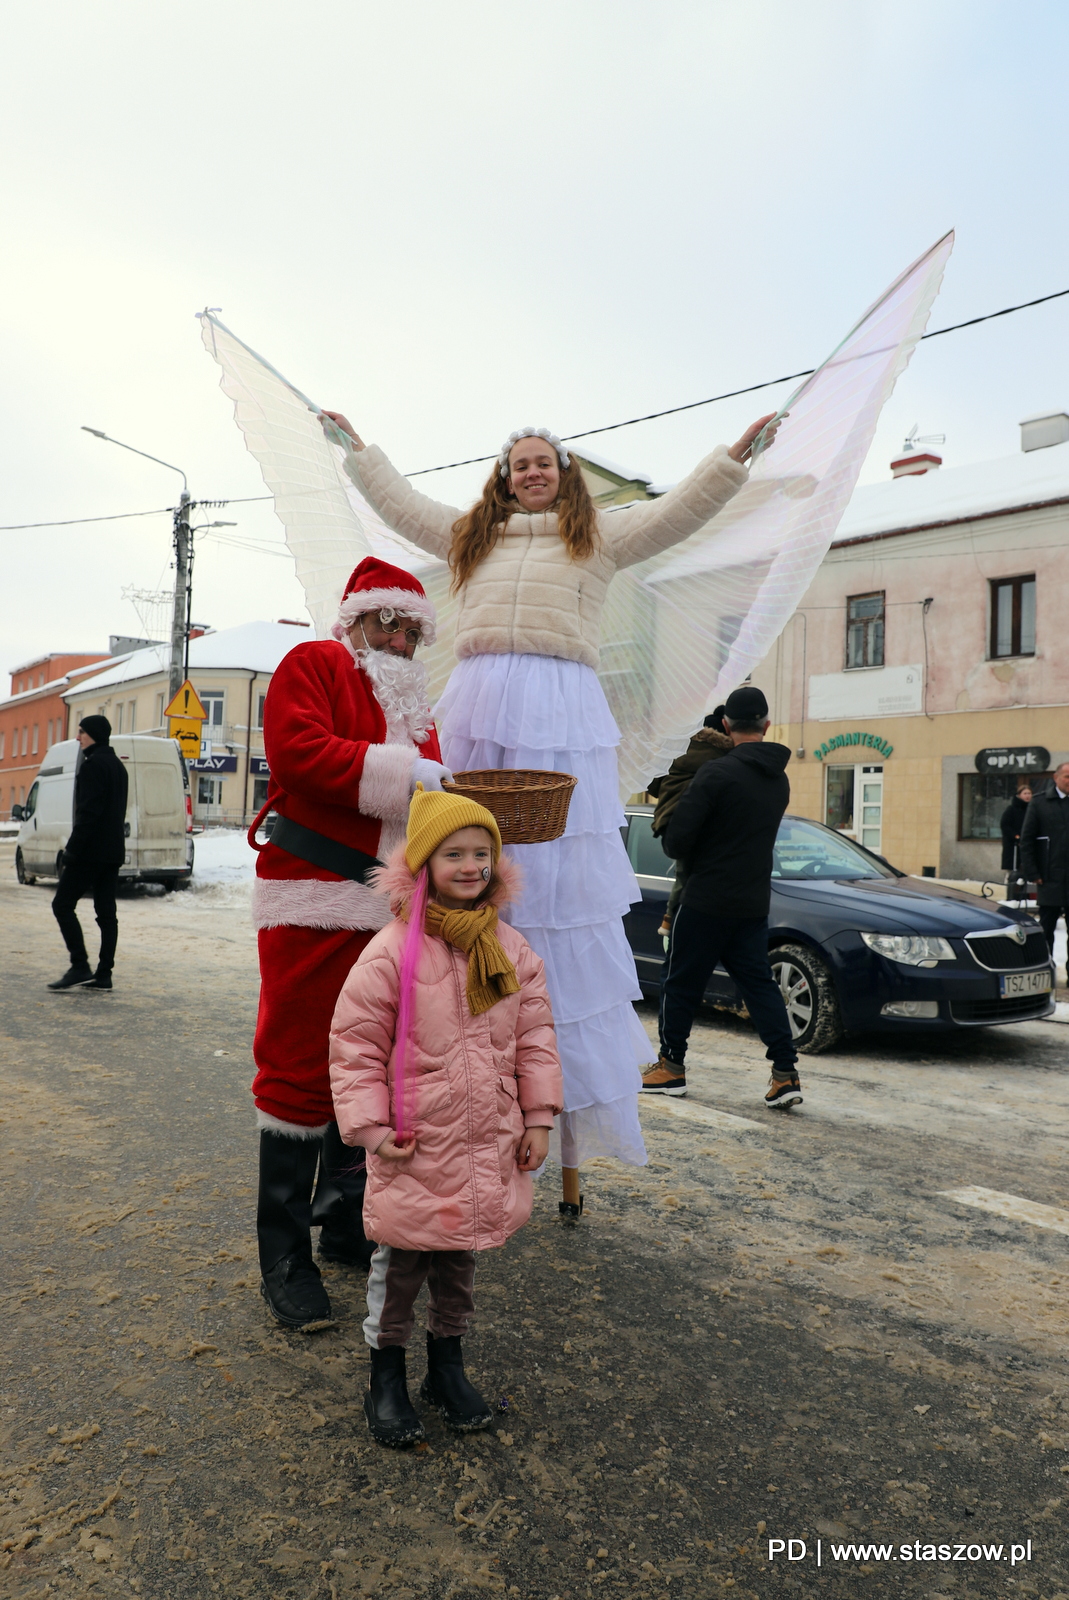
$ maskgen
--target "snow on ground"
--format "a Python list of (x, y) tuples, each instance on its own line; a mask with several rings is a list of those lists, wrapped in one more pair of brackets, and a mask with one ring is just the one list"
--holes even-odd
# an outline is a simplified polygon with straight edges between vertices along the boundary
[(249, 845), (244, 830), (215, 828), (194, 836), (194, 869), (189, 891), (199, 896), (210, 896), (213, 901), (226, 902), (248, 897), (255, 874), (255, 853)]

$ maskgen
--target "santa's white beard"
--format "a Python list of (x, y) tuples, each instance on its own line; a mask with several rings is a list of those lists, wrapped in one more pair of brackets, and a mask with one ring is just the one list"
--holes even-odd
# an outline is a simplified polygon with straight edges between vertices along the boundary
[(388, 742), (425, 742), (433, 721), (427, 686), (426, 671), (422, 664), (390, 651), (368, 649), (354, 652), (358, 664), (367, 674), (372, 683), (376, 698), (386, 718)]

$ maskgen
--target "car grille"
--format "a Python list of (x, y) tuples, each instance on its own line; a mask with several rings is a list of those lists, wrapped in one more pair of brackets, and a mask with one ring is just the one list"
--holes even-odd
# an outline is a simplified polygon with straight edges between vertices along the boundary
[(1014, 939), (1004, 936), (966, 936), (965, 942), (978, 965), (990, 971), (1014, 971), (1046, 965), (1050, 959), (1045, 935), (1040, 931), (1029, 932), (1024, 944), (1018, 944)]
[(1042, 1016), (1049, 1008), (1051, 996), (1049, 992), (1045, 994), (952, 1003), (950, 1008), (952, 1019), (959, 1024), (979, 1024)]

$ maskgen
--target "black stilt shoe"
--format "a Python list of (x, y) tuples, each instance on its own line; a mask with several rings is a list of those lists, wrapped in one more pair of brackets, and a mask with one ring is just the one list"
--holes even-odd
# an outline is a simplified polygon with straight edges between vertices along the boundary
[(436, 1338), (427, 1332), (428, 1371), (420, 1390), (420, 1399), (436, 1406), (448, 1426), (462, 1432), (477, 1431), (489, 1427), (493, 1420), (491, 1408), (465, 1376), (460, 1335)]
[(371, 1348), (369, 1352), (371, 1367), (369, 1386), (364, 1396), (364, 1411), (370, 1433), (377, 1442), (390, 1447), (403, 1447), (424, 1439), (425, 1432), (421, 1419), (412, 1405), (407, 1389), (406, 1352), (404, 1346), (388, 1346), (381, 1349)]
[(310, 1233), (312, 1191), (320, 1148), (319, 1140), (291, 1137), (267, 1129), (261, 1130), (257, 1232), (262, 1281), (260, 1291), (275, 1319), (284, 1325), (311, 1334), (332, 1324), (332, 1306), (313, 1258)]
[(364, 1273), (368, 1272), (375, 1244), (366, 1237), (363, 1225), (363, 1199), (366, 1186), (366, 1163), (363, 1149), (345, 1146), (336, 1123), (330, 1123), (321, 1141), (319, 1170), (311, 1214), (312, 1225), (321, 1227), (317, 1253), (323, 1261), (353, 1268)]

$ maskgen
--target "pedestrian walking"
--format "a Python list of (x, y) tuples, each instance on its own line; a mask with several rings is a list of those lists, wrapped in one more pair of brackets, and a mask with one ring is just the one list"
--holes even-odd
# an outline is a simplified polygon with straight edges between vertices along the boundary
[(686, 1093), (685, 1054), (694, 1017), (716, 964), (721, 961), (739, 989), (773, 1067), (765, 1104), (775, 1109), (802, 1102), (795, 1049), (782, 993), (772, 977), (768, 954), (768, 923), (774, 843), (791, 791), (784, 771), (791, 756), (788, 747), (764, 741), (769, 724), (767, 700), (760, 689), (745, 685), (727, 697), (723, 726), (733, 745), (731, 753), (700, 768), (677, 803), (662, 842), (668, 854), (685, 863), (688, 874), (682, 902), (674, 920), (662, 983), (659, 1019), (660, 1051), (658, 1063), (643, 1076), (643, 1092), (680, 1096)]
[(480, 1430), (492, 1422), (491, 1409), (465, 1375), (461, 1342), (472, 1316), (476, 1252), (501, 1245), (528, 1220), (532, 1204), (532, 1174), (546, 1159), (551, 1126), (562, 1105), (561, 1072), (542, 962), (519, 932), (498, 919), (519, 885), (515, 868), (501, 854), (500, 830), (492, 814), (465, 797), (417, 788), (409, 815), (407, 840), (375, 880), (389, 891), (397, 918), (374, 938), (352, 969), (338, 999), (331, 1032), (331, 1084), (340, 1131), (346, 1144), (363, 1146), (367, 1152), (366, 1226), (378, 1243), (370, 1266), (364, 1334), (372, 1355), (365, 1413), (372, 1437), (387, 1445), (405, 1445), (423, 1436), (423, 1425), (408, 1396), (405, 1351), (414, 1326), (414, 1303), (424, 1282), (428, 1285), (427, 1375), (419, 1393), (458, 1431)]
[[(56, 992), (77, 986), (97, 990), (112, 990), (118, 931), (116, 895), (120, 867), (125, 863), (126, 813), (129, 773), (110, 746), (111, 724), (104, 715), (89, 715), (81, 720), (76, 738), (81, 748), (75, 779), (72, 829), (65, 846), (60, 881), (51, 906), (68, 950), (70, 965), (62, 977), (47, 986)], [(100, 951), (96, 971), (90, 966), (83, 933), (76, 910), (79, 899), (92, 896), (100, 937)]]
[(1000, 820), (1000, 829), (1002, 837), (1002, 850), (1001, 867), (1006, 874), (1007, 898), (1013, 900), (1024, 900), (1027, 889), (1027, 880), (1022, 877), (1020, 869), (1019, 852), (1020, 833), (1028, 806), (1033, 797), (1032, 785), (1026, 780), (1019, 783), (1016, 794), (1003, 811)]
[[(662, 838), (680, 797), (697, 771), (707, 761), (729, 753), (733, 747), (730, 737), (723, 730), (724, 705), (720, 705), (704, 719), (702, 728), (693, 735), (686, 751), (672, 762), (667, 773), (654, 779), (647, 788), (656, 802), (651, 831), (654, 837)], [(681, 900), (686, 880), (686, 869), (683, 863), (675, 862), (675, 879), (659, 932), (667, 937)]]
[(353, 443), (344, 467), (391, 529), (451, 566), (458, 606), (455, 648), (459, 660), (438, 706), (445, 759), (454, 770), (536, 768), (572, 773), (578, 778), (563, 838), (515, 848), (526, 884), (509, 917), (544, 960), (564, 1073), (565, 1110), (559, 1125), (565, 1220), (577, 1220), (581, 1207), (578, 1168), (587, 1157), (608, 1156), (639, 1165), (646, 1161), (636, 1098), (650, 1047), (632, 1004), (641, 997), (621, 918), (641, 895), (622, 844), (616, 748), (621, 738), (597, 675), (602, 607), (614, 573), (681, 542), (707, 523), (743, 486), (754, 439), (772, 417), (762, 417), (731, 448), (717, 447), (687, 478), (662, 497), (605, 513), (594, 507), (578, 461), (549, 429), (520, 428), (506, 439), (477, 503), (465, 513), (420, 495), (374, 445), (365, 446), (341, 413), (324, 413)]
[(1053, 959), (1055, 930), (1059, 917), (1065, 917), (1069, 933), (1069, 793), (1069, 762), (1062, 762), (1057, 768), (1043, 790), (1031, 799), (1021, 828), (1019, 857), (1023, 878), (1037, 884), (1038, 915)]
[[(421, 585), (408, 572), (370, 556), (357, 566), (347, 583), (331, 638), (299, 643), (279, 663), (266, 697), (263, 732), (270, 777), (266, 804), (249, 829), (249, 841), (258, 852), (252, 909), (258, 940), (261, 989), (253, 1052), (256, 1068), (252, 1089), (260, 1132), (257, 1230), (262, 1293), (276, 1321), (310, 1333), (330, 1324), (331, 1303), (312, 1252), (310, 1227), (319, 1225), (319, 1254), (325, 1261), (366, 1271), (373, 1247), (361, 1224), (365, 1172), (340, 1140), (329, 1087), (329, 1028), (340, 989), (358, 955), (390, 918), (389, 901), (369, 884), (370, 873), (404, 836), (409, 799), (417, 780), (429, 787), (446, 775), (433, 726), (423, 666), (413, 658), (419, 642), (434, 642), (435, 612)], [(268, 809), (278, 816), (267, 845), (258, 844), (255, 831)]]

